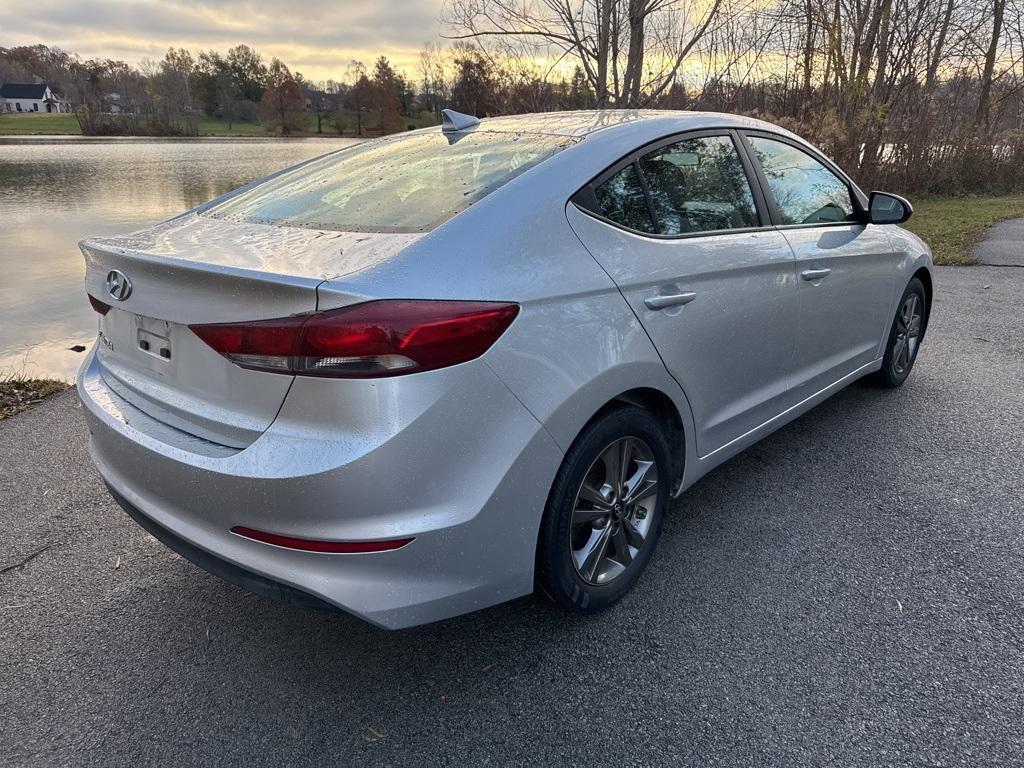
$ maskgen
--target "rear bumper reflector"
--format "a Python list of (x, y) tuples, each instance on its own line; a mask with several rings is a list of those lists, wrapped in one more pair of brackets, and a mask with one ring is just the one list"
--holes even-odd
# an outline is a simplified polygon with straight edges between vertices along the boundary
[(259, 595), (284, 601), (302, 607), (335, 612), (340, 610), (335, 606), (314, 595), (240, 567), (192, 544), (148, 517), (124, 498), (118, 491), (108, 484), (108, 489), (114, 499), (136, 523), (166, 546), (201, 568), (229, 583)]
[(413, 539), (409, 538), (375, 541), (333, 541), (299, 538), (266, 532), (241, 526), (231, 528), (232, 533), (247, 538), (287, 549), (323, 553), (367, 553), (397, 550), (409, 544)]

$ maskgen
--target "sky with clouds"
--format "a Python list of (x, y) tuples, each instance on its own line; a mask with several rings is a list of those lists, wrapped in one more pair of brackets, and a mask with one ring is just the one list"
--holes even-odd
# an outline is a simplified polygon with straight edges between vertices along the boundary
[(342, 79), (350, 60), (359, 59), (369, 66), (377, 56), (384, 54), (398, 67), (414, 75), (418, 53), (426, 42), (439, 41), (441, 29), (438, 21), (442, 0), (208, 0), (204, 2), (179, 0), (0, 0), (0, 47), (42, 43), (80, 54), (84, 58), (116, 58), (135, 64), (146, 58), (161, 59), (169, 46), (198, 50), (215, 49), (222, 51), (239, 43), (247, 43), (268, 58), (276, 56), (311, 80)]

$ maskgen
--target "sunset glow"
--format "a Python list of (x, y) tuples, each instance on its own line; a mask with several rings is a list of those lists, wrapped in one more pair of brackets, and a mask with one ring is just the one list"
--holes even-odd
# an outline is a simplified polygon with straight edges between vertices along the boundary
[(396, 67), (413, 74), (422, 44), (438, 39), (441, 0), (390, 0), (386, 3), (309, 0), (296, 7), (267, 0), (225, 0), (204, 4), (179, 0), (84, 0), (72, 4), (50, 0), (8, 0), (0, 5), (0, 46), (45, 44), (62, 48), (86, 58), (114, 58), (137, 64), (146, 59), (160, 60), (169, 47), (183, 47), (194, 51), (210, 49), (224, 50), (244, 42), (268, 57), (278, 57), (311, 80), (340, 79), (353, 58), (369, 65), (378, 55), (386, 55)]

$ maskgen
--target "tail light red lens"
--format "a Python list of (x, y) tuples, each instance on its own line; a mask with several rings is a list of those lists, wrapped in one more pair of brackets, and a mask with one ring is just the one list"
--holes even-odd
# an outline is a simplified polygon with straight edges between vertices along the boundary
[(379, 377), (426, 371), (462, 363), (480, 356), (501, 336), (518, 314), (519, 305), (510, 303), (418, 300), (380, 300), (329, 311), (264, 321), (190, 326), (191, 330), (210, 347), (239, 366), (256, 370), (312, 376), (341, 377)]
[(97, 299), (90, 294), (88, 294), (88, 299), (93, 310), (101, 315), (106, 315), (111, 306)]

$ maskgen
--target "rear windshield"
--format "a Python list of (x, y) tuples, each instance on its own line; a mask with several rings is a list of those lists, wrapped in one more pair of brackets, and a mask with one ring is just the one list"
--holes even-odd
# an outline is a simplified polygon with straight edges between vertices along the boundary
[(578, 140), (570, 137), (544, 134), (510, 133), (480, 130), (465, 134), (446, 135), (438, 131), (367, 144), (333, 153), (255, 187), (207, 210), (204, 215), (235, 221), (274, 224), (340, 231), (421, 232), (430, 230), (536, 164)]

